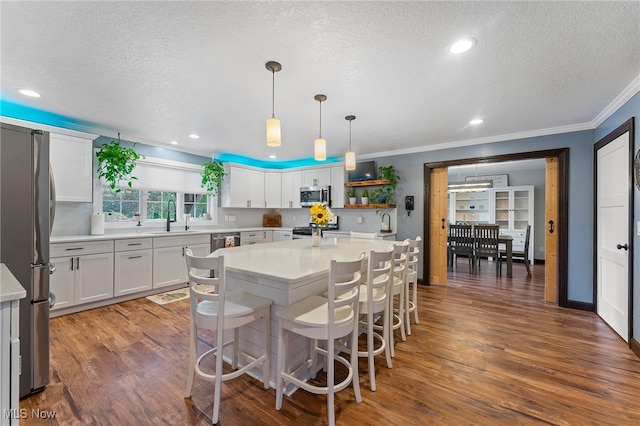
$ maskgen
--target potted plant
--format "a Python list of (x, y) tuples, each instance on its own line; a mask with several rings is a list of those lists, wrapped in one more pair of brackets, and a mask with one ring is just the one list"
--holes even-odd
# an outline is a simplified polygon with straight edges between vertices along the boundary
[(132, 187), (132, 180), (137, 180), (137, 177), (131, 175), (136, 165), (136, 160), (142, 157), (135, 151), (135, 144), (130, 148), (123, 147), (119, 141), (114, 140), (109, 143), (102, 144), (96, 154), (98, 160), (97, 171), (98, 177), (104, 180), (111, 189), (117, 193), (121, 191), (119, 185), (122, 181), (126, 182), (128, 187)]
[(369, 204), (369, 192), (367, 188), (364, 188), (361, 195), (361, 204), (365, 205)]
[(393, 202), (393, 198), (396, 190), (397, 182), (401, 177), (396, 174), (394, 166), (380, 166), (378, 169), (378, 179), (387, 181), (389, 182), (382, 185), (371, 193), (371, 197), (376, 199), (379, 204), (389, 204)]
[(356, 204), (356, 192), (354, 187), (347, 187), (346, 192), (346, 194), (349, 200), (349, 204)]
[(218, 160), (213, 160), (203, 164), (201, 187), (206, 188), (207, 191), (213, 195), (216, 195), (218, 191), (226, 173), (224, 168), (223, 163)]

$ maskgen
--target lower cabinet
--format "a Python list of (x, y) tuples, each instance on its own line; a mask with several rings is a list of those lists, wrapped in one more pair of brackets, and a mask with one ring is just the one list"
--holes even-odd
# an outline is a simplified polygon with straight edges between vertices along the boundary
[(273, 231), (243, 231), (240, 235), (240, 245), (247, 245), (265, 243), (273, 241)]
[(51, 244), (51, 263), (57, 267), (50, 280), (50, 288), (55, 296), (55, 305), (51, 308), (53, 310), (114, 297), (113, 285), (114, 281), (113, 264), (114, 266), (113, 241), (100, 241), (98, 242), (65, 243)]
[(210, 235), (164, 237), (158, 238), (154, 238), (153, 245), (153, 289), (188, 282), (188, 276), (185, 257), (185, 252), (187, 248), (191, 249), (194, 255), (201, 256), (205, 256), (211, 253), (210, 242)]
[(273, 238), (273, 242), (279, 241), (290, 240), (293, 238), (292, 230), (286, 230), (288, 231), (282, 230), (274, 230), (273, 232), (272, 230)]
[(119, 240), (115, 241), (114, 285), (114, 296), (119, 296), (151, 289), (152, 287), (152, 267), (153, 261), (152, 238), (142, 238), (136, 239)]

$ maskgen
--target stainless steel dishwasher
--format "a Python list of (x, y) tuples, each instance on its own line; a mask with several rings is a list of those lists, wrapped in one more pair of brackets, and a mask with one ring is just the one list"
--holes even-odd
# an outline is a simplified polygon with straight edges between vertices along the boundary
[(218, 249), (223, 248), (236, 246), (240, 245), (240, 232), (230, 232), (228, 233), (215, 233), (211, 234), (211, 251), (214, 252)]

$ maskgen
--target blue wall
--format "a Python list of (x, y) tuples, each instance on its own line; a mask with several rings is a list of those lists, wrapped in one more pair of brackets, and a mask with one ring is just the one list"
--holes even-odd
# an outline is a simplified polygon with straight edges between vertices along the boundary
[(398, 212), (398, 229), (400, 238), (408, 238), (424, 234), (422, 223), (424, 198), (423, 187), (423, 163), (507, 154), (569, 147), (569, 207), (568, 234), (569, 238), (568, 257), (568, 300), (592, 303), (592, 268), (585, 268), (585, 258), (590, 262), (592, 257), (591, 249), (593, 238), (592, 225), (593, 221), (592, 208), (593, 199), (592, 158), (594, 139), (594, 130), (584, 131), (515, 140), (458, 148), (395, 156), (376, 160), (379, 165), (393, 164), (403, 178), (398, 186), (397, 200), (403, 200), (405, 195), (414, 195), (416, 211), (409, 217), (401, 207)]
[[(640, 93), (636, 93), (633, 97), (606, 120), (595, 130), (595, 143), (610, 133), (631, 117), (635, 117), (635, 132), (634, 136), (635, 140), (634, 153), (640, 149)], [(635, 228), (634, 239), (631, 243), (634, 247), (633, 270), (633, 310), (634, 314), (633, 321), (633, 333), (632, 337), (636, 340), (640, 340), (640, 239), (637, 235), (637, 228)], [(640, 218), (640, 193), (634, 188), (634, 218), (633, 222), (636, 227)]]

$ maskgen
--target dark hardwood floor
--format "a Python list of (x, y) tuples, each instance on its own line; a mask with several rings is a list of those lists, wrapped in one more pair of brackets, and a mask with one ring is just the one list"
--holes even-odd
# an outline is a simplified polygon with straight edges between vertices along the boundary
[[(413, 334), (397, 344), (393, 369), (387, 369), (383, 355), (376, 360), (377, 392), (370, 392), (365, 359), (359, 363), (363, 403), (355, 403), (351, 387), (336, 395), (336, 420), (341, 425), (503, 425), (551, 424), (556, 425), (640, 425), (640, 361), (622, 340), (593, 313), (560, 308), (543, 302), (543, 266), (533, 266), (533, 278), (527, 279), (523, 264), (514, 264), (514, 278), (494, 277), (492, 265), (483, 264), (480, 277), (470, 277), (463, 258), (456, 273), (450, 273), (448, 286), (421, 286), (419, 290), (420, 325), (412, 325)], [(212, 385), (196, 379), (192, 399), (183, 399), (188, 351), (188, 300), (160, 306), (143, 298), (51, 320), (51, 382), (44, 392), (21, 401), (20, 407), (28, 413), (23, 425), (201, 425), (210, 424), (212, 405)], [(326, 424), (326, 398), (300, 391), (285, 399), (282, 411), (274, 410), (275, 390), (264, 390), (258, 381), (246, 376), (224, 383), (219, 425)], [(55, 413), (55, 419), (35, 419), (31, 409)]]

